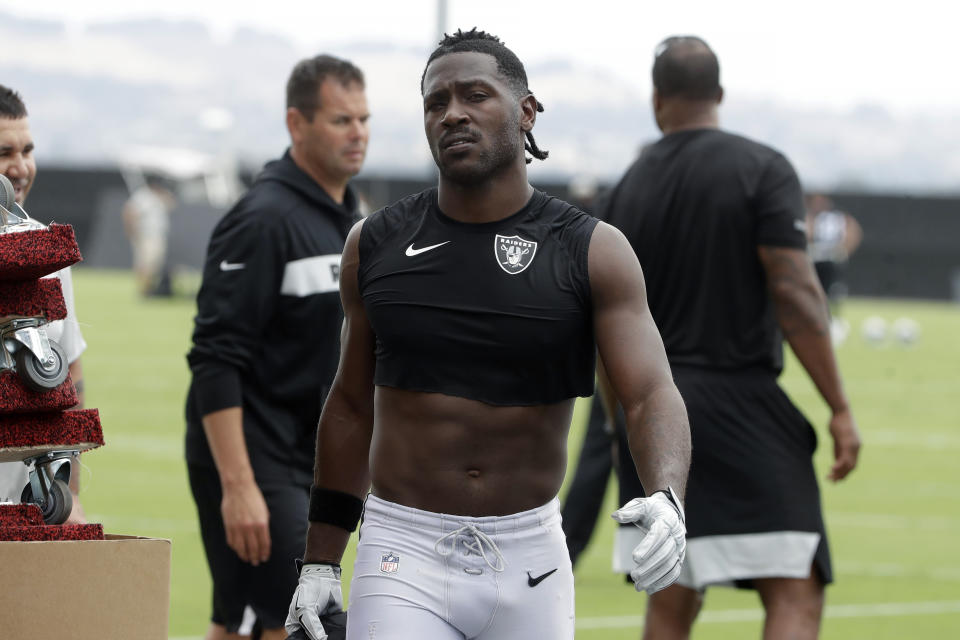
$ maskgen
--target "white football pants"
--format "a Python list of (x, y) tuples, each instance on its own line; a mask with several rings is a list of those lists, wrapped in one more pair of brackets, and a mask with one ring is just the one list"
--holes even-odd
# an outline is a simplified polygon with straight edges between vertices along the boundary
[(472, 518), (428, 512), (384, 501), (371, 494), (367, 497), (349, 598), (347, 640), (529, 640), (533, 639), (570, 640), (574, 638), (574, 593), (572, 569), (561, 525), (558, 499), (539, 508), (508, 516)]

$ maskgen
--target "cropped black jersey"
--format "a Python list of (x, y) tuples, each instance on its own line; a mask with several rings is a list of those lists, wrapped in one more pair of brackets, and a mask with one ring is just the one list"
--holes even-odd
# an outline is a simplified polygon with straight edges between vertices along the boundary
[(438, 207), (436, 188), (404, 199), (375, 213), (364, 222), (359, 242), (358, 285), (370, 323), (376, 335), (376, 384), (401, 389), (441, 393), (499, 405), (528, 405), (547, 404), (593, 393), (596, 352), (587, 262), (590, 239), (598, 220), (568, 204), (536, 190), (522, 210), (502, 220), (488, 223), (465, 223), (448, 218)]

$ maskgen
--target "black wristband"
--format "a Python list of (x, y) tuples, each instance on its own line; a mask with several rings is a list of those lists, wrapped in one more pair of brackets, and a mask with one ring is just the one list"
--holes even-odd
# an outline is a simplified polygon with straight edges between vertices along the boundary
[(350, 532), (355, 531), (363, 510), (363, 501), (352, 494), (313, 486), (310, 492), (310, 502), (308, 516), (310, 522), (330, 524)]

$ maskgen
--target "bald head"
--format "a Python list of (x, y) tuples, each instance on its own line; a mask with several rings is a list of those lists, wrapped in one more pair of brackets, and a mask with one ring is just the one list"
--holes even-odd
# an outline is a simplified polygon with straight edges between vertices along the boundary
[(681, 130), (714, 127), (719, 126), (718, 106), (724, 96), (719, 81), (719, 64), (716, 56), (705, 41), (695, 36), (673, 36), (665, 40), (656, 48), (652, 75), (654, 84), (653, 99), (654, 115), (659, 128), (666, 134)]
[(719, 78), (719, 63), (717, 57), (706, 42), (695, 36), (673, 36), (663, 41), (656, 49), (652, 74), (654, 87), (662, 98), (680, 98), (688, 100), (706, 100), (717, 101), (722, 94)]

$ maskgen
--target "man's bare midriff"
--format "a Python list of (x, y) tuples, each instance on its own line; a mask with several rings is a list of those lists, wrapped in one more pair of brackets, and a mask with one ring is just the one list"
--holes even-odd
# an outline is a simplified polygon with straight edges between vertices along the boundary
[(566, 441), (574, 404), (572, 399), (549, 405), (529, 406), (495, 406), (472, 400), (435, 393), (413, 392), (377, 386), (375, 397), (375, 423), (370, 451), (370, 463), (373, 493), (382, 499), (427, 511), (477, 517), (508, 515), (542, 506), (556, 496), (564, 477), (566, 462)]

